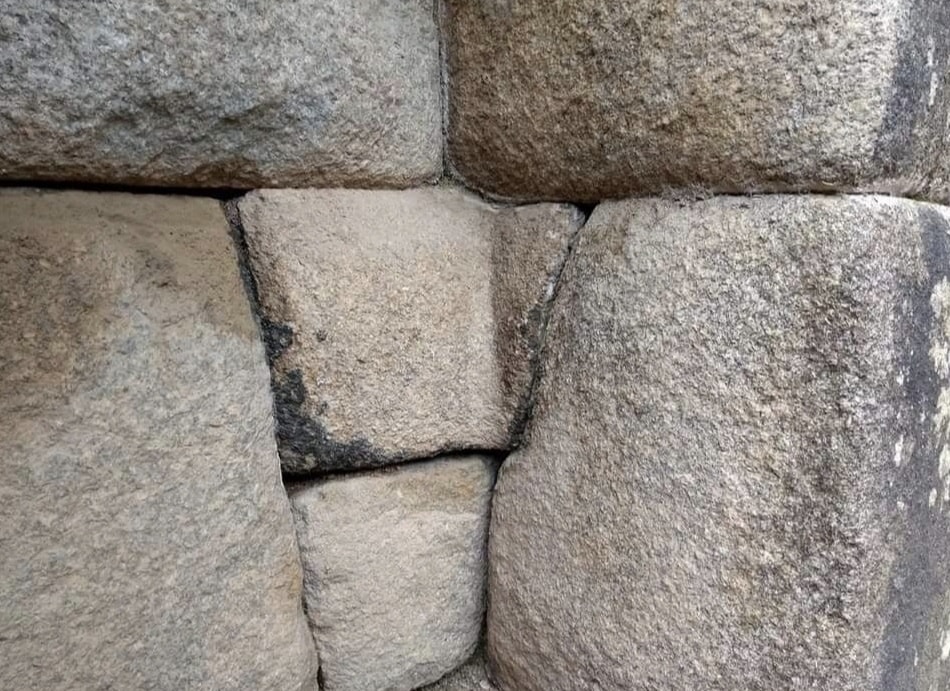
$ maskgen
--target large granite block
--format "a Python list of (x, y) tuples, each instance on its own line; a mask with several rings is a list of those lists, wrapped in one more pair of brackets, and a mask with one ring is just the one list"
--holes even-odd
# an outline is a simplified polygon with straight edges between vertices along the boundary
[(0, 0), (0, 178), (23, 180), (61, 180), (102, 183), (215, 187), (238, 187), (331, 185), (403, 187), (439, 177), (442, 164), (439, 44), (432, 0), (254, 2), (131, 0), (76, 2), (69, 0)]
[(692, 2), (573, 0), (447, 0), (444, 20), (448, 61), (448, 146), (450, 163), (468, 184), (496, 196), (526, 200), (598, 200), (686, 188), (688, 192), (872, 190), (950, 200), (950, 79), (950, 4), (942, 0), (740, 0)]
[(594, 211), (567, 266), (554, 311), (536, 412), (526, 443), (502, 468), (492, 506), (488, 654), (504, 691), (707, 689), (835, 689), (841, 691), (929, 691), (950, 685), (950, 251), (950, 214), (941, 207), (883, 197), (771, 196), (680, 204), (652, 199), (602, 204)]
[(236, 259), (221, 206), (208, 199), (54, 192), (0, 190), (0, 558), (0, 688), (35, 691), (106, 689), (314, 689), (318, 665), (301, 606), (301, 570), (288, 500), (281, 485), (266, 360), (238, 273)]

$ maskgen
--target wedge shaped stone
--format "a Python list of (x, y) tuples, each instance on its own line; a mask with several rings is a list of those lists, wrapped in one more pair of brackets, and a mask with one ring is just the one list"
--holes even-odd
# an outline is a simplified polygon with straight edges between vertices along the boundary
[(29, 690), (144, 689), (315, 689), (317, 659), (301, 607), (301, 572), (288, 500), (281, 486), (265, 357), (242, 285), (224, 216), (218, 203), (206, 199), (6, 189), (0, 193), (0, 553), (0, 688)]
[(489, 458), (473, 456), (448, 458), (364, 473), (343, 475), (290, 488), (305, 573), (305, 598), (321, 660), (323, 687), (326, 691), (409, 691), (436, 680), (465, 662), (475, 649), (483, 625), (486, 544), (494, 464)]
[(440, 176), (442, 149), (439, 44), (432, 0), (254, 2), (133, 0), (92, 3), (63, 0), (0, 0), (0, 178), (157, 185), (234, 187), (332, 185), (404, 187)]
[(950, 3), (940, 0), (778, 0), (767, 3), (750, 0), (683, 3), (640, 0), (622, 3), (592, 0), (447, 0), (445, 21), (449, 92), (448, 125), (449, 160), (465, 182), (495, 196), (520, 199), (590, 200), (658, 193), (670, 189), (703, 187), (717, 191), (868, 190), (925, 196), (940, 201), (950, 200)]
[(507, 448), (520, 433), (539, 342), (555, 280), (582, 216), (573, 207), (549, 204), (500, 210), (456, 189), (432, 188), (401, 191), (316, 190), (253, 191), (238, 204), (258, 290), (273, 376), (281, 457), (285, 471), (296, 473), (374, 466), (461, 450)]
[(950, 685), (950, 408), (950, 213), (941, 207), (884, 197), (779, 196), (723, 199), (684, 205), (652, 199), (602, 204), (594, 211), (565, 270), (546, 345), (545, 372), (526, 446), (503, 465), (492, 505), (488, 654), (503, 691), (706, 689), (835, 689), (843, 691), (929, 691)]

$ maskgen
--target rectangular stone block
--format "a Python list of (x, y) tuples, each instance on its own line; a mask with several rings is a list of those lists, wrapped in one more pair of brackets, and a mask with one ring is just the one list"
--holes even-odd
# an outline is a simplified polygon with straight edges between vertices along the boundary
[(687, 204), (649, 199), (602, 204), (594, 211), (564, 272), (545, 349), (545, 371), (526, 445), (506, 461), (500, 472), (492, 509), (488, 651), (503, 691), (706, 689), (834, 689), (838, 691), (930, 691), (950, 686), (950, 213), (944, 208), (889, 197), (781, 196), (728, 197)]
[(596, 0), (447, 0), (445, 25), (448, 66), (448, 147), (450, 164), (468, 185), (496, 196), (524, 200), (550, 199), (584, 201), (701, 187), (721, 192), (863, 190), (950, 200), (950, 4), (942, 0), (726, 0), (686, 3), (643, 0), (613, 4)]
[(241, 281), (224, 214), (218, 203), (209, 199), (0, 189), (0, 680), (0, 688), (13, 690), (164, 689), (281, 689), (311, 691), (316, 685), (317, 661), (301, 606), (301, 571), (288, 500), (281, 486), (265, 357)]
[(107, 183), (215, 187), (317, 186), (404, 187), (439, 177), (442, 168), (439, 44), (432, 0), (250, 2), (134, 0), (77, 3), (72, 0), (0, 0), (0, 178), (19, 180), (60, 180)]
[(366, 473), (342, 475), (290, 487), (305, 573), (305, 601), (320, 655), (324, 691), (411, 691), (436, 680), (460, 665), (474, 652), (481, 631), (484, 611), (485, 559), (491, 491), (496, 467), (488, 457), (471, 456), (447, 458)]
[(507, 449), (521, 432), (553, 284), (582, 217), (572, 206), (549, 204), (499, 210), (455, 188), (432, 188), (401, 191), (324, 190), (266, 190), (249, 193), (238, 204), (258, 291), (273, 375), (281, 459), (286, 472), (297, 473), (377, 466), (455, 451)]

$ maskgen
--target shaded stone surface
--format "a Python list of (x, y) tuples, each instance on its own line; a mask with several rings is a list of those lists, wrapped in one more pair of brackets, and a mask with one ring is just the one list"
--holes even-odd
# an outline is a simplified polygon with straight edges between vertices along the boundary
[(491, 683), (488, 677), (486, 664), (482, 653), (478, 652), (471, 660), (430, 686), (425, 687), (425, 691), (495, 691), (495, 687)]
[(407, 186), (438, 177), (441, 171), (441, 118), (438, 39), (432, 0), (253, 2), (168, 3), (157, 0), (87, 3), (64, 0), (0, 0), (0, 178), (154, 185), (239, 187), (324, 185)]
[(288, 501), (281, 486), (265, 358), (241, 282), (223, 214), (217, 202), (207, 199), (84, 193), (0, 189), (0, 420), (0, 689), (314, 689), (317, 660), (301, 606), (301, 571)]
[(463, 455), (364, 473), (335, 476), (329, 479), (292, 486), (290, 490), (305, 573), (305, 602), (320, 655), (323, 687), (326, 691), (408, 691), (433, 681), (462, 664), (474, 651), (482, 626), (484, 606), (485, 553), (494, 465), (490, 458)]
[(795, 0), (682, 3), (646, 0), (618, 4), (596, 0), (447, 0), (444, 21), (448, 62), (448, 150), (450, 163), (469, 185), (502, 198), (586, 201), (701, 187), (723, 192), (766, 190), (870, 190), (919, 195), (942, 201), (950, 199), (948, 136), (950, 48), (950, 4), (940, 0)]
[(375, 466), (452, 451), (506, 449), (521, 428), (538, 347), (555, 278), (582, 217), (573, 207), (549, 204), (520, 208), (496, 208), (454, 188), (430, 188), (401, 191), (316, 190), (273, 190), (252, 192), (238, 203), (258, 292), (273, 376), (280, 450), (284, 471), (295, 473)]
[(504, 463), (496, 488), (491, 525), (488, 654), (504, 691), (815, 688), (865, 691), (945, 689), (950, 681), (950, 459), (947, 406), (950, 395), (950, 216), (940, 207), (883, 197), (799, 197), (778, 195), (680, 204), (652, 199), (602, 204), (594, 212), (564, 273), (547, 343), (546, 369), (526, 446)]

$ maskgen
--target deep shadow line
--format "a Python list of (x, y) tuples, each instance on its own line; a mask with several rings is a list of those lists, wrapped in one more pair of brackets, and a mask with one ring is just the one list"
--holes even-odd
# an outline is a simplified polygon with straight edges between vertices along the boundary
[(142, 195), (184, 196), (209, 198), (224, 201), (235, 199), (247, 193), (251, 189), (222, 187), (211, 187), (207, 188), (195, 187), (140, 185), (113, 183), (29, 180), (0, 180), (0, 188), (24, 188), (55, 191), (70, 191), (135, 194)]
[(261, 334), (261, 315), (258, 286), (250, 266), (250, 258), (245, 229), (240, 214), (238, 203), (241, 195), (222, 199), (221, 206), (228, 224), (230, 234), (236, 253), (241, 277), (258, 330), (259, 337), (263, 341)]
[(403, 460), (397, 460), (376, 466), (367, 466), (327, 470), (316, 470), (305, 473), (282, 473), (284, 482), (288, 489), (311, 483), (342, 477), (348, 477), (366, 474), (396, 472), (401, 468), (436, 461), (446, 460), (450, 461), (471, 456), (481, 456), (489, 458), (494, 466), (496, 479), (498, 469), (510, 451), (506, 449), (490, 449), (473, 447), (439, 451), (427, 456), (414, 457)]
[(531, 377), (519, 418), (512, 427), (511, 438), (511, 451), (513, 452), (522, 446), (533, 419), (537, 396), (544, 374), (545, 367), (544, 363), (547, 352), (548, 335), (552, 314), (560, 292), (564, 271), (569, 262), (573, 259), (579, 239), (597, 205), (577, 205), (576, 207), (582, 216), (581, 220), (570, 239), (562, 260), (554, 272), (551, 296), (541, 308), (541, 319), (537, 344), (531, 359)]

